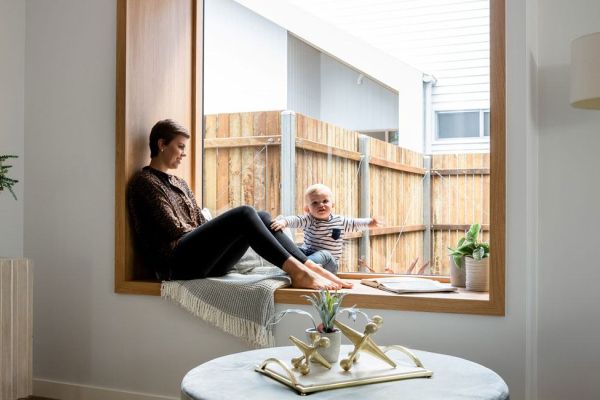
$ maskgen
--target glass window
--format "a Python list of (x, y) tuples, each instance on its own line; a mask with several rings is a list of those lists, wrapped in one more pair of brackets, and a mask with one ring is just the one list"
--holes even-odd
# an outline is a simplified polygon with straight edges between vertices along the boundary
[[(205, 128), (204, 146), (190, 147), (192, 168), (204, 163), (201, 176), (195, 176), (195, 188), (199, 189), (203, 180), (203, 204), (216, 213), (241, 204), (248, 204), (276, 215), (281, 212), (284, 201), (301, 214), (304, 205), (303, 190), (313, 182), (324, 182), (335, 191), (338, 212), (355, 216), (361, 215), (360, 180), (364, 180), (371, 191), (365, 203), (370, 207), (364, 214), (382, 216), (386, 224), (384, 229), (374, 229), (369, 236), (368, 257), (362, 261), (361, 232), (353, 232), (344, 237), (345, 263), (340, 272), (363, 272), (449, 275), (448, 250), (474, 221), (493, 229), (494, 237), (486, 233), (482, 240), (489, 240), (498, 257), (492, 258), (489, 301), (478, 301), (448, 307), (442, 299), (428, 299), (425, 305), (399, 296), (377, 300), (377, 308), (451, 311), (503, 315), (504, 311), (504, 163), (504, 107), (495, 110), (495, 132), (489, 155), (474, 152), (443, 154), (438, 158), (402, 147), (413, 142), (401, 140), (413, 133), (407, 130), (385, 132), (389, 142), (401, 142), (395, 147), (374, 138), (366, 147), (369, 157), (363, 156), (357, 132), (327, 123), (326, 118), (311, 120), (297, 112), (295, 123), (282, 123), (282, 114), (266, 106), (256, 111), (257, 100), (253, 96), (243, 97), (251, 107), (244, 108), (240, 102), (226, 101), (219, 110), (208, 95), (209, 82), (233, 82), (232, 77), (239, 77), (239, 72), (223, 68), (212, 68), (222, 76), (198, 69), (190, 75), (199, 79), (203, 103), (188, 99), (196, 112), (200, 104), (208, 114), (196, 119), (196, 129)], [(481, 138), (489, 135), (489, 110), (483, 104), (480, 109), (436, 112), (439, 139), (470, 138), (472, 142), (485, 142)], [(140, 282), (130, 250), (122, 245), (116, 249), (116, 292), (160, 294), (160, 282)], [(117, 136), (118, 176), (127, 176), (132, 168), (141, 166), (123, 149), (128, 141), (144, 144), (133, 134), (140, 131), (145, 138), (147, 133), (137, 125), (144, 114), (124, 114), (125, 106), (119, 110)], [(492, 38), (498, 58), (491, 66), (492, 98), (504, 105), (504, 31), (495, 32), (504, 20), (504, 1), (492, 2)], [(125, 45), (119, 53), (118, 81), (128, 83), (119, 86), (117, 99), (128, 100), (135, 95), (130, 82), (142, 85), (161, 71), (152, 70), (147, 77), (124, 75), (138, 57), (126, 57)], [(119, 235), (128, 237), (125, 208), (124, 181), (116, 180)], [(135, 35), (135, 40), (143, 41), (146, 59), (158, 59), (163, 47), (170, 49), (168, 44), (157, 46), (153, 35)], [(127, 0), (119, 0), (119, 43), (124, 44), (133, 29), (126, 29), (131, 22), (124, 12)], [(295, 149), (290, 146), (282, 156), (281, 140), (292, 130), (296, 133)], [(283, 161), (294, 155), (296, 162), (287, 164), (300, 166), (291, 173), (284, 171)], [(289, 196), (280, 188), (285, 179), (295, 188), (296, 196)], [(281, 87), (263, 67), (258, 65), (268, 84)], [(243, 93), (258, 93), (236, 84), (231, 87)], [(445, 140), (462, 146), (469, 140)], [(197, 21), (203, 21), (202, 7), (198, 7)], [(206, 22), (207, 38), (211, 37), (209, 26), (220, 26)], [(208, 52), (210, 64), (217, 59), (216, 54)], [(260, 80), (237, 79), (247, 85)], [(362, 86), (353, 79), (350, 86), (366, 87), (367, 80)], [(182, 87), (195, 80), (181, 78)], [(207, 42), (199, 41), (200, 56)], [(231, 55), (231, 48), (217, 43)], [(225, 57), (224, 66), (231, 65), (230, 58)], [(302, 300), (295, 291), (292, 297), (297, 301)], [(360, 170), (368, 165), (368, 175)], [(176, 103), (171, 109), (183, 109)], [(127, 8), (127, 15), (137, 15)], [(228, 100), (242, 97), (229, 95)], [(189, 95), (193, 90), (181, 90)]]
[(468, 112), (438, 112), (437, 117), (438, 139), (443, 139), (476, 137), (480, 137), (480, 130), (479, 111), (470, 111)]

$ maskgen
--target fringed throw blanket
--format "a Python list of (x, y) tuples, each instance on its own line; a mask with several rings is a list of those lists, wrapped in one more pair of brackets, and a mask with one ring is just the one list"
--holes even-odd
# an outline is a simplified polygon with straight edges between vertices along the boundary
[(275, 345), (271, 326), (267, 326), (267, 322), (274, 314), (274, 291), (280, 287), (289, 286), (291, 282), (287, 274), (277, 267), (257, 267), (245, 274), (236, 272), (228, 274), (222, 277), (201, 279), (186, 281), (164, 281), (161, 286), (161, 296), (170, 299), (195, 315), (226, 332), (244, 340), (255, 347), (271, 347)]

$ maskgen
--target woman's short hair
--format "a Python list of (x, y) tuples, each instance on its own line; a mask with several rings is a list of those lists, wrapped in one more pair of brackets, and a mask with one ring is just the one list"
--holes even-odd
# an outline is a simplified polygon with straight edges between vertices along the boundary
[(163, 139), (164, 143), (168, 145), (177, 135), (180, 135), (190, 139), (188, 131), (183, 126), (171, 119), (166, 119), (158, 121), (152, 128), (149, 139), (149, 145), (151, 153), (151, 158), (154, 158), (159, 153), (158, 140)]

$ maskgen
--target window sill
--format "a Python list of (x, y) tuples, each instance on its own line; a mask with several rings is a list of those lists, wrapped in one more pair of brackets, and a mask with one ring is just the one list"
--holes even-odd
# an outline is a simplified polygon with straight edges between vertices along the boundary
[[(344, 305), (356, 305), (358, 308), (411, 311), (490, 315), (504, 316), (504, 302), (494, 298), (490, 293), (472, 292), (460, 288), (458, 292), (452, 293), (395, 294), (361, 284), (360, 279), (364, 277), (374, 277), (379, 276), (374, 274), (367, 275), (355, 274), (339, 274), (342, 278), (352, 281), (355, 287), (343, 290), (348, 293), (344, 299)], [(160, 283), (148, 281), (124, 281), (116, 289), (116, 293), (160, 296)], [(292, 304), (307, 305), (307, 301), (301, 296), (316, 292), (314, 290), (286, 288), (275, 291), (275, 302), (282, 304)], [(435, 279), (447, 283), (447, 278), (441, 277)]]
[[(498, 302), (492, 301), (489, 293), (467, 291), (463, 288), (454, 293), (430, 293), (408, 294), (395, 294), (361, 284), (360, 279), (364, 276), (357, 274), (340, 274), (341, 277), (354, 283), (354, 288), (344, 290), (347, 294), (344, 299), (344, 305), (355, 305), (360, 308), (431, 312), (490, 315), (504, 315), (504, 307), (498, 307)], [(300, 296), (309, 294), (315, 291), (303, 289), (283, 288), (275, 291), (275, 302), (287, 304), (307, 304), (306, 300)], [(447, 278), (442, 277), (435, 280), (448, 282)], [(374, 277), (378, 275), (367, 275), (366, 277)]]

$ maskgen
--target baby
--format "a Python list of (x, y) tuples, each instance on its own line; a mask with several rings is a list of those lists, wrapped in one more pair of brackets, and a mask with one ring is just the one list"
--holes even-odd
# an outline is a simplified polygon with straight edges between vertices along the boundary
[(333, 194), (330, 188), (322, 184), (314, 184), (305, 190), (305, 215), (297, 216), (279, 217), (270, 224), (271, 230), (278, 231), (287, 227), (294, 228), (302, 228), (304, 232), (304, 242), (299, 248), (312, 261), (322, 266), (332, 273), (337, 273), (338, 265), (343, 249), (343, 237), (345, 232), (364, 230), (380, 225), (376, 218), (353, 218), (336, 215), (331, 212), (334, 207)]

